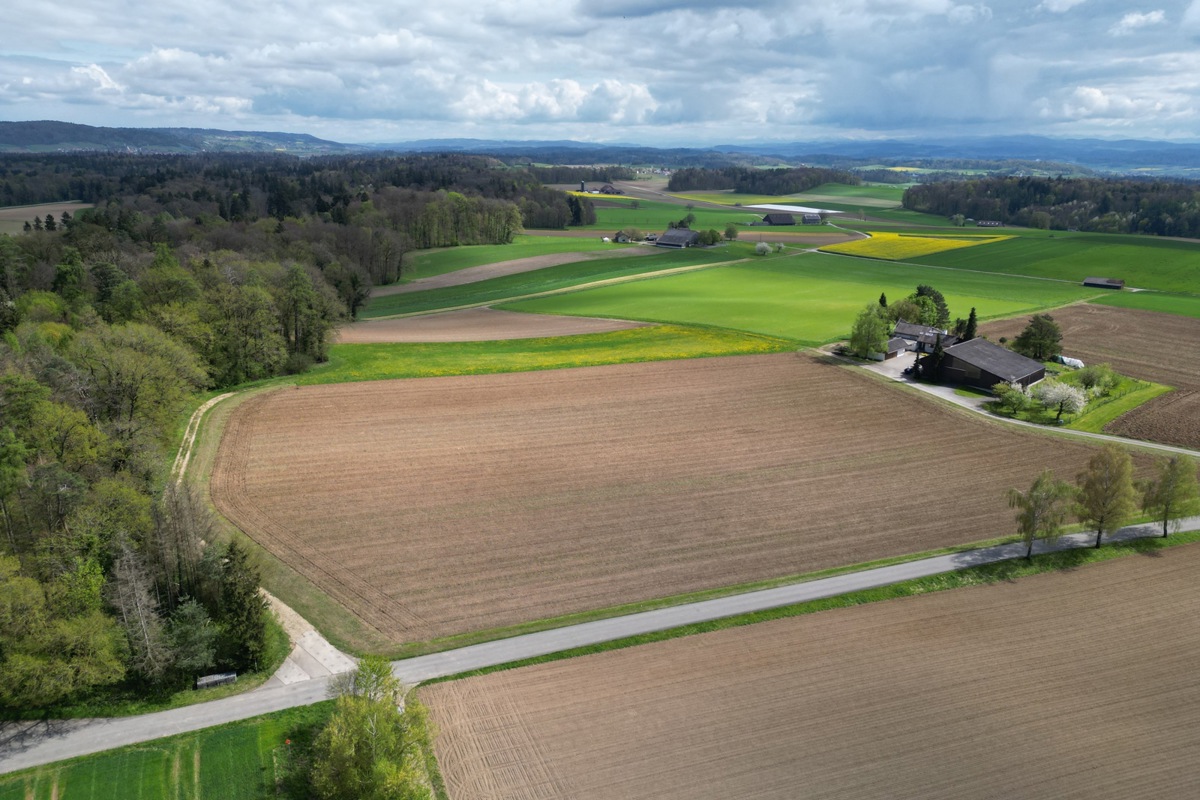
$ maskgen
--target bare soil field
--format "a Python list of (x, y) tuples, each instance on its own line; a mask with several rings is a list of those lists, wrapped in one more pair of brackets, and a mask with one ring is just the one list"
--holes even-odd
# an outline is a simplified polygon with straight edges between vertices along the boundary
[(879, 380), (805, 353), (633, 364), (527, 373), (388, 381), (282, 389), (249, 399), (231, 415), (213, 468), (211, 493), (221, 513), (376, 629), (399, 642), (418, 641), (947, 546), (1012, 533), (1014, 522), (1001, 494), (1010, 487), (1025, 487), (1044, 466), (1073, 477), (1091, 454), (1089, 447), (1000, 425), (889, 387)]
[(419, 692), (440, 732), (436, 744), (439, 765), (452, 800), (652, 797), (661, 799), (792, 798), (1192, 798), (1200, 796), (1200, 685), (1191, 669), (1200, 646), (1200, 598), (1194, 578), (1200, 567), (1200, 545), (1189, 545), (1063, 572), (790, 618), (426, 687)]
[(0, 207), (0, 233), (16, 234), (22, 232), (25, 221), (32, 222), (35, 217), (42, 219), (48, 214), (52, 214), (56, 222), (60, 220), (63, 212), (67, 212), (73, 216), (81, 209), (92, 208), (94, 204), (89, 204), (70, 202), (61, 202), (36, 205)]
[(338, 333), (337, 342), (341, 344), (415, 342), (457, 342), (550, 337), (606, 332), (646, 326), (642, 323), (616, 320), (521, 313), (482, 308), (475, 308), (443, 313), (404, 318), (360, 321), (343, 327)]
[[(564, 264), (609, 257), (650, 255), (657, 251), (650, 247), (623, 247), (608, 251), (554, 253), (511, 260), (462, 269), (440, 275), (416, 279), (408, 283), (374, 287), (371, 291), (372, 298), (462, 285)], [(593, 231), (589, 236), (597, 238)]]
[[(1124, 415), (1106, 426), (1106, 431), (1118, 435), (1200, 449), (1200, 323), (1191, 318), (1150, 311), (1084, 304), (1076, 304), (1050, 313), (1062, 330), (1064, 353), (1081, 359), (1086, 363), (1110, 363), (1117, 371), (1130, 376), (1176, 387), (1177, 391), (1160, 397)], [(980, 331), (994, 339), (1003, 336), (1014, 338), (1028, 324), (1028, 316), (983, 324)]]

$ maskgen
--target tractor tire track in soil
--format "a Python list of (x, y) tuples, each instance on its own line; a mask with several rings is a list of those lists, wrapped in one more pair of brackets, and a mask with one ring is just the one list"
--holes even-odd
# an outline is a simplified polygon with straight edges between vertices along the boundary
[(219, 507), (234, 523), (383, 633), (400, 642), (427, 640), (932, 549), (1009, 533), (1014, 525), (1002, 495), (1048, 466), (1063, 476), (1078, 473), (1094, 448), (1008, 427), (935, 405), (807, 353), (633, 364), (539, 372), (317, 386), (274, 392), (235, 410), (214, 471), (212, 493)]

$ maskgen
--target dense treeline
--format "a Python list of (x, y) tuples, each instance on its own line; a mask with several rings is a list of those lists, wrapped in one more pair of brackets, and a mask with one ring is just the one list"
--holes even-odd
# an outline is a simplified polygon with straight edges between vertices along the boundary
[(1, 158), (3, 196), (31, 201), (82, 198), (98, 202), (95, 209), (32, 220), (25, 235), (0, 235), (0, 709), (28, 713), (124, 687), (178, 688), (212, 669), (251, 669), (263, 662), (267, 633), (257, 571), (241, 547), (219, 544), (205, 502), (167, 479), (168, 450), (187, 404), (196, 393), (303, 369), (325, 358), (335, 327), (365, 303), (371, 284), (397, 279), (406, 250), (439, 245), (508, 242), (526, 219), (552, 218), (558, 226), (586, 220), (591, 203), (543, 187), (529, 172), (475, 157), (295, 159), (284, 158), (78, 156)]
[(574, 184), (580, 181), (591, 182), (609, 183), (614, 181), (631, 180), (636, 179), (636, 171), (628, 167), (612, 165), (608, 166), (530, 166), (526, 169), (544, 184)]
[(689, 168), (678, 170), (671, 175), (667, 190), (675, 192), (715, 189), (731, 189), (739, 194), (782, 195), (799, 193), (826, 183), (860, 184), (862, 180), (852, 173), (839, 170), (806, 167), (786, 169), (754, 169), (742, 167), (729, 167), (720, 169)]
[(1060, 230), (1073, 229), (1100, 232), (1140, 233), (1195, 238), (1200, 237), (1200, 184), (1151, 180), (1076, 178), (1024, 178), (997, 178), (918, 185), (905, 190), (903, 205), (909, 209), (952, 217), (999, 220), (1007, 223)]

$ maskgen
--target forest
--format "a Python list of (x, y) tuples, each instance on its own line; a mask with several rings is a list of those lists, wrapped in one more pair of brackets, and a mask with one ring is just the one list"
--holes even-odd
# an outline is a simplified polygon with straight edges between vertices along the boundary
[(810, 167), (771, 169), (755, 169), (743, 167), (728, 167), (719, 169), (697, 168), (687, 168), (674, 171), (668, 183), (668, 191), (677, 192), (717, 189), (730, 189), (739, 194), (779, 196), (803, 192), (826, 183), (838, 183), (850, 185), (859, 185), (862, 179), (847, 171)]
[(142, 156), (80, 154), (0, 157), (0, 195), (6, 204), (85, 199), (95, 208), (29, 220), (24, 233), (0, 238), (0, 715), (50, 713), (91, 699), (180, 690), (208, 671), (258, 669), (266, 655), (268, 632), (257, 569), (245, 549), (220, 541), (205, 501), (167, 475), (177, 428), (200, 393), (303, 370), (325, 358), (336, 327), (363, 307), (372, 285), (394, 281), (403, 273), (404, 253), (416, 248), (510, 241), (526, 225), (561, 227), (595, 220), (590, 201), (544, 187), (532, 172), (477, 156), (337, 157), (304, 160), (271, 156)]
[(904, 208), (949, 217), (996, 220), (1006, 223), (1044, 229), (1120, 233), (1137, 233), (1194, 238), (1200, 237), (1200, 184), (1156, 180), (1081, 178), (996, 178), (919, 184), (906, 190), (903, 200)]

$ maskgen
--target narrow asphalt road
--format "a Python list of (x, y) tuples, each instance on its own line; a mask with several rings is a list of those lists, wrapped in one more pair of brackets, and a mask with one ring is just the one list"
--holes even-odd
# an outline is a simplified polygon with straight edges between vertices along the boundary
[[(929, 558), (769, 589), (549, 630), (394, 662), (394, 673), (407, 684), (641, 634), (862, 590), (1024, 556), (1024, 545), (1010, 544)], [(27, 723), (6, 723), (0, 726), (0, 774), (251, 717), (326, 700), (329, 677), (278, 686), (263, 687), (241, 695), (178, 709), (128, 718)], [(1073, 534), (1051, 544), (1038, 543), (1035, 552), (1085, 547), (1095, 541), (1091, 534)], [(1158, 535), (1158, 526), (1146, 524), (1124, 528), (1115, 538), (1125, 539)], [(1184, 519), (1179, 530), (1200, 530), (1200, 517)]]

